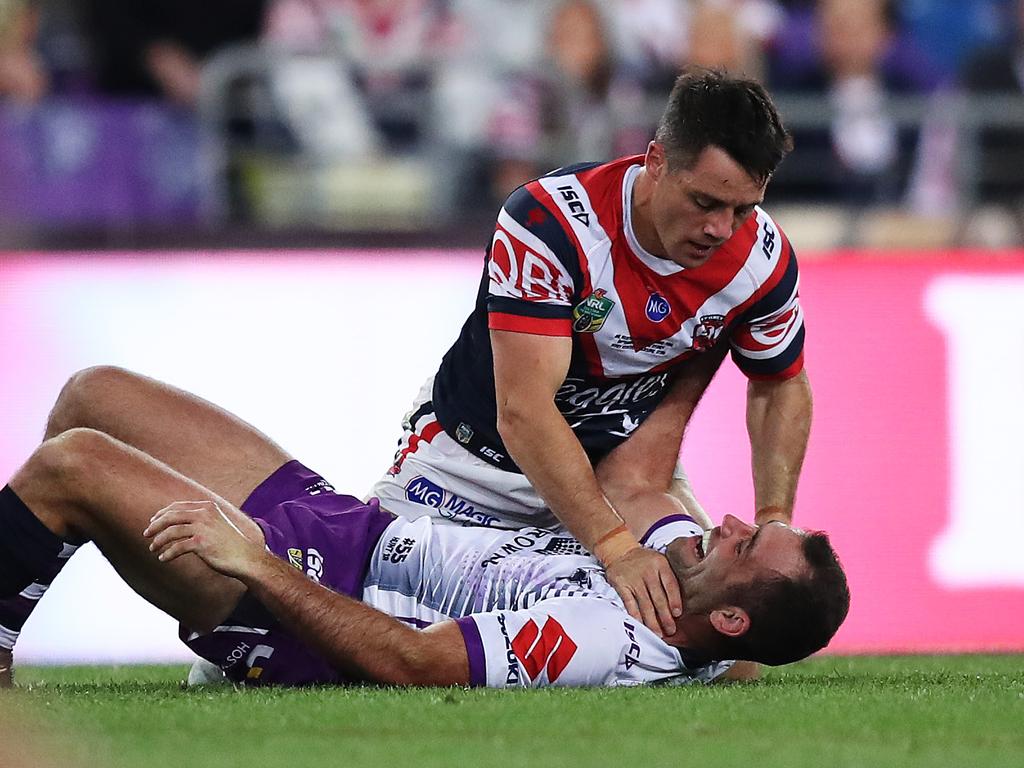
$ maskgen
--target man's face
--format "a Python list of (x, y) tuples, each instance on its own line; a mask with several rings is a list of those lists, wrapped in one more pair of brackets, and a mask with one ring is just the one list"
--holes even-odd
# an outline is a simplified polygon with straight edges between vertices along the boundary
[(807, 566), (802, 551), (803, 533), (781, 522), (772, 522), (759, 527), (748, 524), (731, 515), (725, 515), (721, 525), (712, 530), (706, 552), (702, 551), (701, 537), (680, 538), (670, 544), (667, 553), (681, 582), (686, 614), (705, 614), (722, 607), (728, 588), (737, 584), (748, 584), (758, 579), (780, 574), (787, 577), (798, 577)]
[(650, 216), (661, 249), (655, 253), (687, 268), (697, 267), (706, 262), (718, 247), (728, 240), (763, 200), (766, 183), (755, 179), (722, 149), (715, 146), (705, 147), (691, 167), (670, 171), (663, 147), (654, 141), (649, 148), (644, 167), (653, 181)]

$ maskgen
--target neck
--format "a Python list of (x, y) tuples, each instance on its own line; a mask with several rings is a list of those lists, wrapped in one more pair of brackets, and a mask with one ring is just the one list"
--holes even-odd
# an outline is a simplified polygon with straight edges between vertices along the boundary
[(631, 219), (633, 232), (641, 247), (649, 253), (656, 256), (664, 256), (664, 248), (654, 226), (651, 208), (652, 202), (653, 183), (646, 169), (641, 169), (634, 182), (631, 198)]
[(676, 619), (676, 633), (663, 639), (666, 643), (678, 648), (700, 654), (708, 655), (712, 654), (712, 635), (714, 631), (705, 615), (686, 614)]

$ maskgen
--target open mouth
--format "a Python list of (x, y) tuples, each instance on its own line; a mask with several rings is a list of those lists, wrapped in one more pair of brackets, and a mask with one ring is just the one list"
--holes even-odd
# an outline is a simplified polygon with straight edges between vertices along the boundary
[(708, 544), (708, 537), (706, 532), (703, 536), (695, 536), (691, 537), (693, 554), (695, 555), (696, 563), (702, 561), (706, 556), (706, 548)]

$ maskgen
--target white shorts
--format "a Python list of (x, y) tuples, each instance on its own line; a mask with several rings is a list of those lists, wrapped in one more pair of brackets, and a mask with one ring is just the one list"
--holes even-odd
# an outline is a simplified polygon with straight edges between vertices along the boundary
[(414, 424), (409, 420), (431, 399), (433, 379), (428, 379), (403, 424), (404, 431), (394, 467), (371, 488), (370, 495), (379, 498), (382, 508), (410, 520), (428, 515), (453, 524), (513, 529), (534, 526), (560, 531), (565, 529), (534, 490), (524, 475), (499, 469), (473, 455), (445, 433), (432, 411), (418, 415)]
[[(567, 531), (546, 505), (523, 474), (501, 470), (470, 453), (444, 431), (431, 410), (410, 420), (432, 397), (433, 377), (424, 384), (411, 410), (403, 421), (404, 432), (400, 441), (395, 466), (374, 485), (369, 495), (379, 498), (383, 509), (408, 519), (430, 516), (453, 524), (511, 529), (533, 526), (561, 532)], [(708, 519), (695, 499), (690, 495), (681, 499), (691, 514), (699, 515), (700, 520)], [(688, 484), (681, 464), (677, 464), (674, 476)]]

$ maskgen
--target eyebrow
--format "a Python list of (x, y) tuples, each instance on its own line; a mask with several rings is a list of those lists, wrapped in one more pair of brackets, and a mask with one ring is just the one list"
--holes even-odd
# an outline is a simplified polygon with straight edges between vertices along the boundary
[(720, 199), (713, 195), (694, 189), (693, 195), (705, 198), (709, 201), (713, 207), (729, 207), (738, 208), (755, 207), (764, 203), (764, 198), (762, 195), (757, 201), (751, 202), (741, 202), (734, 205), (726, 201)]
[(756, 544), (758, 539), (762, 532), (766, 529), (768, 525), (777, 524), (784, 524), (780, 521), (772, 521), (763, 525), (759, 526), (750, 540), (748, 546), (744, 549), (743, 556), (747, 556), (753, 549)]

